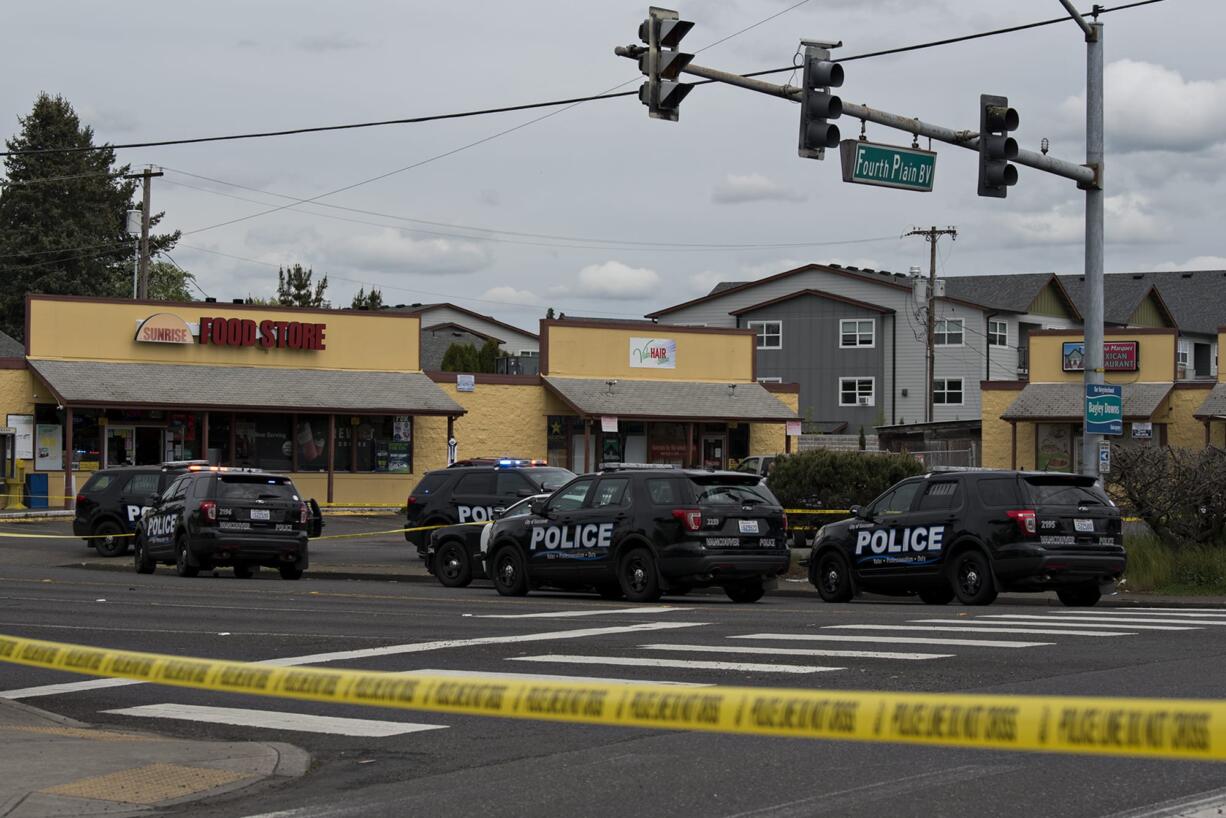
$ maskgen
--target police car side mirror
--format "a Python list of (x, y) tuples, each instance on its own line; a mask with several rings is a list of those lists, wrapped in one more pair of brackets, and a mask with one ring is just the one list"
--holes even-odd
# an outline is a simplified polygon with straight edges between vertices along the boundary
[(156, 506), (160, 499), (161, 495), (155, 492), (147, 497), (145, 501), (145, 505), (150, 506)]
[(545, 513), (546, 504), (546, 500), (539, 500), (531, 502), (530, 506), (530, 510), (533, 515), (540, 516)]
[(860, 519), (868, 520), (870, 515), (865, 507), (858, 505), (853, 505), (850, 510), (853, 516)]
[(507, 508), (499, 506), (493, 509), (493, 514), (496, 518), (502, 516), (505, 512)]

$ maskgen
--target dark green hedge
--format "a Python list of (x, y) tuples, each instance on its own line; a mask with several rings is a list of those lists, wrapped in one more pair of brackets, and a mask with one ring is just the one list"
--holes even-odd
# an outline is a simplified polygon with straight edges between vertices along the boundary
[(769, 487), (787, 508), (848, 508), (852, 505), (868, 503), (901, 479), (924, 472), (923, 466), (912, 456), (905, 454), (846, 452), (817, 450), (781, 457), (775, 461), (769, 479)]

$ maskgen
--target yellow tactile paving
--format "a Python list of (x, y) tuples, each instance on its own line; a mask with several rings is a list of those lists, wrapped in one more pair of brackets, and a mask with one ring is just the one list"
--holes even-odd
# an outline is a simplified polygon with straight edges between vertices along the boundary
[(128, 769), (105, 775), (82, 779), (39, 791), (44, 794), (102, 800), (133, 804), (150, 805), (184, 797), (251, 777), (249, 774), (216, 769), (167, 764), (154, 764), (146, 766)]

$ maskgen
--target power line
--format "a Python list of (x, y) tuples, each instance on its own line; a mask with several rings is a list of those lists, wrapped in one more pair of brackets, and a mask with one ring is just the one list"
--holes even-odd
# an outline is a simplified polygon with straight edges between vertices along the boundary
[(91, 173), (61, 176), (41, 177), (24, 180), (13, 181), (5, 179), (0, 179), (0, 187), (6, 186), (10, 187), (25, 186), (37, 184), (92, 178), (107, 177), (116, 178), (122, 175), (117, 173), (107, 172)]
[[(32, 155), (157, 147), (277, 137), (315, 133), (423, 123), (561, 106), (569, 107), (591, 101), (637, 96), (637, 91), (612, 92), (626, 83), (622, 83), (609, 91), (594, 95), (450, 113), (352, 123), (200, 137), (90, 146), (47, 148), (0, 152), (0, 156)], [(1064, 16), (982, 32), (882, 50), (840, 58), (837, 62), (847, 62), (916, 51), (1072, 21), (1070, 17)], [(1095, 16), (1157, 3), (1165, 0), (1140, 0), (1087, 13)], [(801, 2), (711, 44), (700, 51), (705, 50), (777, 17), (805, 3)], [(746, 73), (740, 76), (753, 77), (793, 71), (795, 66)], [(709, 85), (713, 80), (699, 80), (694, 85)]]

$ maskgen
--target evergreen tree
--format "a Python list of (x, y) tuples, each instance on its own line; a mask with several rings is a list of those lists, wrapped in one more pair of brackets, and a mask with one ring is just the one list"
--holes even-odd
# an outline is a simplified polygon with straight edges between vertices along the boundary
[(477, 373), (482, 371), (479, 351), (469, 343), (455, 342), (450, 345), (444, 354), (441, 364), (441, 370), (446, 372)]
[(381, 309), (384, 305), (383, 298), (381, 292), (373, 287), (367, 294), (363, 286), (354, 297), (351, 305), (353, 309), (358, 309), (365, 308), (371, 311)]
[(278, 303), (284, 306), (306, 307), (313, 308), (328, 307), (329, 304), (325, 297), (328, 282), (326, 274), (313, 286), (312, 282), (313, 270), (309, 268), (305, 269), (299, 263), (287, 268), (278, 268)]
[[(24, 338), (24, 297), (27, 292), (114, 297), (131, 295), (134, 240), (126, 234), (126, 211), (140, 207), (134, 201), (137, 182), (123, 178), (131, 166), (116, 166), (112, 148), (56, 153), (30, 153), (44, 148), (93, 148), (93, 128), (83, 126), (67, 99), (41, 93), (28, 116), (19, 118), (20, 133), (5, 143), (9, 152), (19, 152), (5, 157), (5, 183), (0, 186), (0, 282), (0, 329), (15, 337)], [(150, 234), (150, 255), (172, 248), (179, 238), (178, 230), (172, 234)], [(163, 214), (153, 215), (150, 224), (157, 225)]]
[(551, 320), (555, 319), (555, 312), (554, 308), (550, 307), (547, 310), (547, 311), (545, 316), (546, 320)]
[(478, 352), (479, 367), (478, 371), (484, 373), (495, 373), (497, 368), (497, 359), (500, 354), (500, 346), (498, 341), (491, 339), (486, 341)]
[(168, 261), (154, 260), (150, 263), (148, 289), (148, 299), (158, 301), (186, 302), (195, 300), (192, 288), (196, 280), (193, 274)]

